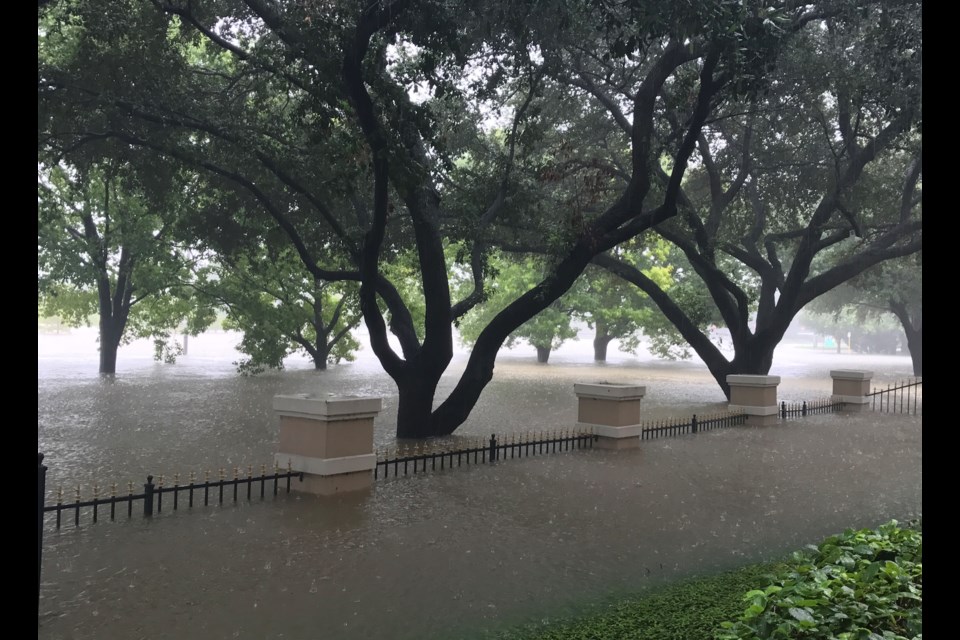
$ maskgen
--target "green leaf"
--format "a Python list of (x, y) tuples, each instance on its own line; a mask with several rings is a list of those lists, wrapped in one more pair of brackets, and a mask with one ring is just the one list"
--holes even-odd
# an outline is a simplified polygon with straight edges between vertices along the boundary
[(814, 619), (810, 612), (803, 608), (791, 607), (788, 611), (791, 616), (796, 620), (808, 622), (813, 623)]

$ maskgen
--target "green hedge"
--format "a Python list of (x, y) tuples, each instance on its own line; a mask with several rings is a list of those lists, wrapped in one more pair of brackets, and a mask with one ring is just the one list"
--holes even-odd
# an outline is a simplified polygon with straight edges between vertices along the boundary
[(720, 640), (772, 640), (797, 638), (851, 640), (922, 639), (922, 527), (902, 528), (894, 521), (875, 530), (846, 531), (805, 552), (800, 552), (771, 586), (749, 591), (744, 599), (750, 604), (736, 623), (726, 622), (716, 637)]

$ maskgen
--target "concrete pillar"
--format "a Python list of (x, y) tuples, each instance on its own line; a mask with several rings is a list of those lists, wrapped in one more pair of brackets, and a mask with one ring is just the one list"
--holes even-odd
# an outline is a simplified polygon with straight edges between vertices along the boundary
[(779, 420), (779, 410), (777, 398), (777, 388), (781, 380), (780, 376), (760, 375), (742, 375), (730, 374), (726, 379), (731, 389), (731, 394), (728, 409), (732, 411), (741, 411), (747, 415), (746, 424), (750, 426), (765, 426), (776, 424)]
[(598, 383), (575, 383), (575, 392), (578, 398), (578, 428), (590, 429), (600, 437), (594, 446), (606, 449), (626, 449), (639, 447), (642, 427), (640, 423), (640, 403), (646, 392), (645, 386), (630, 384)]
[(280, 420), (280, 439), (276, 462), (280, 468), (290, 468), (304, 473), (304, 482), (293, 482), (292, 489), (320, 495), (327, 495), (366, 488), (372, 484), (376, 458), (373, 448), (373, 420), (382, 408), (381, 398), (349, 396), (340, 397), (300, 394), (274, 396), (273, 408)]
[(843, 411), (856, 412), (863, 411), (869, 403), (870, 384), (873, 376), (873, 372), (864, 370), (831, 370), (830, 374), (833, 381), (832, 402), (844, 402)]

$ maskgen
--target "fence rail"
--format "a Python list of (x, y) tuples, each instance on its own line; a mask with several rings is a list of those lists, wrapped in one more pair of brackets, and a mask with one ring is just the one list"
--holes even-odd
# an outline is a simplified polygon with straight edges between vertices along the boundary
[(695, 413), (689, 420), (679, 419), (668, 419), (644, 423), (641, 433), (641, 440), (647, 440), (667, 436), (674, 436), (686, 434), (695, 434), (700, 432), (743, 425), (747, 418), (746, 414), (739, 412), (730, 412), (697, 417)]
[(442, 447), (426, 448), (422, 445), (393, 449), (384, 449), (378, 452), (378, 458), (374, 473), (375, 479), (388, 478), (392, 469), (393, 477), (466, 466), (492, 463), (497, 461), (587, 448), (591, 448), (598, 437), (590, 431), (561, 430), (550, 432), (512, 434), (505, 436), (491, 435), (488, 441), (478, 440), (465, 447), (451, 448)]
[(780, 415), (781, 419), (785, 420), (798, 417), (805, 417), (809, 415), (828, 414), (842, 411), (845, 403), (841, 401), (835, 401), (829, 398), (819, 400), (788, 403), (784, 401), (780, 406)]
[[(192, 508), (202, 498), (203, 505), (208, 506), (213, 500), (220, 506), (228, 499), (235, 503), (241, 499), (252, 500), (255, 494), (254, 487), (258, 489), (256, 495), (261, 499), (265, 499), (268, 485), (273, 496), (277, 496), (283, 479), (285, 492), (290, 493), (292, 477), (302, 479), (302, 473), (275, 467), (272, 473), (267, 473), (266, 465), (261, 465), (260, 475), (254, 476), (252, 465), (242, 476), (238, 468), (233, 468), (233, 478), (227, 477), (224, 469), (220, 469), (218, 479), (211, 480), (209, 471), (205, 472), (203, 481), (198, 483), (195, 474), (191, 472), (187, 484), (180, 484), (180, 474), (174, 474), (173, 485), (165, 485), (164, 476), (160, 475), (156, 484), (153, 476), (149, 474), (141, 492), (134, 493), (134, 482), (127, 483), (127, 493), (117, 493), (117, 483), (110, 484), (109, 495), (101, 495), (101, 488), (97, 483), (92, 486), (92, 498), (83, 499), (81, 485), (74, 485), (72, 501), (66, 496), (62, 485), (57, 488), (56, 503), (45, 504), (45, 487), (40, 487), (42, 514), (55, 513), (55, 528), (63, 527), (65, 512), (76, 527), (81, 525), (81, 512), (86, 512), (93, 523), (99, 522), (102, 513), (112, 520), (117, 518), (118, 512), (128, 518), (133, 517), (135, 503), (142, 502), (142, 509), (137, 509), (145, 518), (164, 511), (164, 495), (170, 495), (169, 509), (175, 511), (182, 507), (181, 494), (185, 494), (186, 508)], [(42, 466), (43, 454), (39, 454), (39, 465)], [(245, 485), (245, 492), (241, 494), (239, 488)], [(40, 524), (42, 528), (43, 519), (41, 515)]]
[(918, 415), (922, 413), (922, 378), (916, 378), (898, 382), (879, 389), (876, 388), (866, 396), (870, 399), (871, 407), (874, 411), (886, 413), (897, 413)]
[[(276, 467), (268, 474), (266, 465), (261, 465), (260, 474), (255, 476), (251, 465), (244, 474), (235, 466), (230, 478), (222, 467), (216, 479), (212, 481), (208, 470), (200, 483), (192, 472), (183, 485), (179, 474), (174, 474), (172, 484), (165, 484), (165, 477), (160, 475), (156, 484), (151, 474), (140, 490), (128, 482), (125, 493), (118, 493), (116, 484), (111, 484), (107, 495), (101, 495), (101, 485), (93, 484), (92, 497), (85, 499), (78, 484), (72, 490), (72, 500), (67, 499), (62, 485), (56, 490), (56, 503), (46, 504), (46, 469), (42, 452), (38, 457), (38, 611), (42, 563), (43, 535), (47, 514), (53, 513), (56, 529), (63, 527), (65, 514), (74, 526), (80, 526), (85, 511), (94, 524), (104, 516), (115, 521), (119, 514), (132, 519), (135, 510), (134, 503), (142, 502), (140, 512), (145, 518), (163, 512), (165, 494), (169, 511), (193, 507), (202, 500), (204, 506), (232, 501), (265, 499), (268, 491), (274, 496), (279, 494), (282, 480), (285, 492), (290, 493), (292, 478), (303, 480), (303, 473)], [(551, 432), (528, 433), (503, 436), (491, 435), (488, 441), (478, 440), (464, 447), (456, 448), (413, 446), (379, 450), (373, 476), (377, 479), (400, 476), (495, 462), (505, 460), (593, 447), (599, 436), (591, 431), (563, 430)], [(640, 440), (689, 434), (742, 425), (748, 420), (742, 411), (703, 416), (692, 415), (690, 419), (669, 419), (642, 424)], [(867, 393), (872, 410), (887, 413), (921, 414), (922, 410), (922, 379), (912, 379)], [(843, 410), (844, 402), (826, 399), (794, 403), (780, 402), (779, 413), (782, 420)]]
[[(232, 479), (227, 477), (224, 469), (219, 470), (218, 479), (210, 481), (210, 471), (204, 473), (204, 482), (197, 482), (194, 472), (190, 474), (187, 484), (180, 485), (180, 475), (175, 473), (172, 485), (164, 485), (164, 476), (160, 475), (156, 484), (152, 475), (148, 476), (142, 492), (134, 493), (134, 483), (128, 483), (126, 494), (117, 494), (117, 483), (110, 484), (109, 495), (101, 496), (99, 484), (93, 484), (91, 499), (84, 499), (81, 486), (77, 485), (72, 489), (73, 499), (65, 501), (65, 492), (61, 484), (56, 491), (56, 503), (47, 504), (46, 480), (47, 466), (43, 464), (44, 454), (38, 452), (38, 612), (42, 570), (43, 536), (47, 514), (53, 513), (56, 530), (64, 525), (64, 515), (78, 528), (81, 524), (81, 513), (87, 513), (92, 523), (97, 523), (101, 518), (101, 512), (112, 521), (120, 514), (130, 518), (134, 517), (134, 503), (142, 501), (142, 508), (137, 510), (144, 518), (163, 512), (165, 494), (170, 495), (169, 510), (176, 511), (182, 507), (181, 494), (185, 494), (186, 507), (191, 508), (202, 498), (205, 507), (213, 501), (220, 505), (232, 498), (233, 504), (242, 499), (253, 500), (255, 493), (261, 499), (265, 499), (268, 489), (274, 497), (280, 492), (281, 480), (286, 493), (291, 492), (291, 480), (296, 477), (302, 481), (304, 474), (289, 469), (283, 470), (275, 466), (272, 474), (267, 472), (267, 465), (261, 465), (260, 475), (254, 476), (252, 465), (243, 476), (235, 466)], [(245, 486), (245, 493), (240, 493), (240, 486)]]

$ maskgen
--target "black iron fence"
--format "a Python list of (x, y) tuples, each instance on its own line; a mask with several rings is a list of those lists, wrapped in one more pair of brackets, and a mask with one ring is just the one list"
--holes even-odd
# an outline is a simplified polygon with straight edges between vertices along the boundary
[(119, 513), (121, 517), (133, 517), (136, 503), (142, 503), (135, 511), (146, 518), (164, 510), (164, 496), (167, 495), (167, 508), (174, 511), (184, 507), (191, 508), (202, 502), (203, 506), (209, 506), (213, 502), (221, 506), (226, 501), (235, 503), (241, 500), (264, 499), (269, 491), (272, 496), (278, 495), (283, 480), (283, 491), (290, 493), (292, 477), (302, 479), (302, 473), (276, 467), (269, 474), (265, 465), (261, 465), (259, 474), (255, 476), (252, 465), (243, 473), (235, 466), (231, 477), (227, 476), (225, 469), (220, 468), (216, 479), (211, 479), (211, 472), (205, 471), (202, 482), (191, 472), (186, 483), (181, 483), (180, 474), (174, 474), (172, 483), (165, 484), (165, 477), (149, 475), (141, 490), (130, 481), (123, 490), (118, 491), (118, 483), (113, 483), (107, 488), (94, 483), (87, 497), (83, 495), (81, 485), (76, 485), (65, 491), (63, 485), (58, 486), (53, 504), (44, 504), (45, 488), (45, 467), (42, 463), (44, 454), (39, 454), (39, 467), (43, 470), (39, 490), (43, 513), (54, 513), (55, 528), (60, 529), (66, 521), (80, 527), (83, 512), (93, 524), (105, 517), (115, 521)]
[(393, 477), (488, 463), (504, 460), (561, 452), (592, 447), (598, 437), (590, 431), (559, 430), (558, 431), (511, 434), (502, 436), (493, 433), (487, 441), (477, 440), (464, 446), (450, 447), (441, 445), (432, 447), (422, 444), (378, 451), (374, 475), (375, 479), (390, 477), (392, 471)]
[(922, 379), (917, 378), (898, 382), (890, 385), (885, 388), (877, 389), (866, 395), (870, 400), (871, 410), (886, 413), (898, 413), (918, 415), (922, 413)]
[(796, 402), (791, 403), (781, 402), (780, 409), (780, 416), (783, 420), (811, 415), (826, 414), (834, 413), (843, 410), (845, 402), (839, 401), (835, 401), (831, 399), (820, 399), (820, 400)]
[(641, 440), (647, 440), (667, 436), (674, 436), (686, 434), (695, 434), (700, 432), (735, 426), (743, 425), (747, 418), (746, 414), (739, 412), (729, 412), (703, 416), (692, 415), (690, 419), (668, 419), (644, 423), (641, 432)]
[(214, 480), (210, 471), (204, 472), (202, 482), (191, 472), (182, 484), (180, 474), (174, 474), (171, 483), (166, 483), (163, 474), (154, 483), (154, 476), (149, 474), (141, 489), (130, 482), (121, 490), (116, 482), (104, 487), (94, 483), (85, 496), (79, 484), (66, 489), (60, 484), (56, 490), (54, 503), (47, 504), (46, 476), (47, 466), (43, 464), (44, 454), (38, 453), (38, 597), (42, 562), (42, 543), (47, 514), (53, 514), (51, 519), (56, 529), (60, 529), (65, 523), (79, 526), (85, 521), (96, 523), (105, 517), (115, 521), (118, 517), (132, 518), (136, 514), (148, 517), (162, 513), (165, 506), (171, 511), (202, 504), (207, 507), (212, 503), (222, 505), (226, 502), (236, 503), (241, 500), (265, 499), (267, 495), (276, 496), (282, 491), (290, 493), (292, 478), (303, 479), (303, 473), (275, 466), (270, 474), (266, 465), (261, 465), (259, 474), (254, 476), (254, 467), (248, 466), (245, 472), (234, 466), (231, 477), (222, 467)]
[[(266, 465), (261, 465), (259, 475), (249, 465), (244, 472), (235, 466), (230, 475), (222, 467), (213, 480), (208, 470), (200, 481), (193, 472), (182, 483), (180, 474), (174, 474), (170, 483), (165, 482), (165, 476), (148, 476), (141, 488), (129, 482), (121, 490), (116, 483), (105, 486), (94, 484), (85, 497), (79, 484), (67, 490), (61, 485), (56, 489), (54, 503), (47, 504), (46, 469), (42, 452), (38, 457), (38, 607), (42, 564), (43, 534), (48, 514), (58, 530), (67, 522), (79, 527), (85, 518), (94, 524), (101, 519), (133, 518), (135, 512), (147, 518), (160, 513), (166, 508), (173, 511), (202, 504), (248, 501), (290, 492), (293, 477), (303, 481), (303, 473), (276, 467), (269, 474)], [(491, 435), (488, 441), (480, 440), (456, 448), (419, 444), (378, 451), (374, 477), (378, 479), (420, 473), (593, 447), (599, 436), (591, 431), (575, 430), (510, 434), (505, 436)], [(690, 419), (668, 419), (641, 424), (641, 441), (744, 425), (748, 416), (740, 411), (702, 416), (692, 415)], [(922, 414), (922, 379), (904, 381), (867, 394), (872, 410), (888, 413)], [(782, 420), (843, 410), (844, 403), (826, 399), (793, 403), (782, 402), (778, 411)]]

